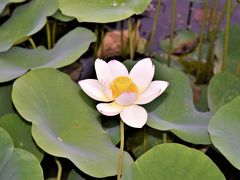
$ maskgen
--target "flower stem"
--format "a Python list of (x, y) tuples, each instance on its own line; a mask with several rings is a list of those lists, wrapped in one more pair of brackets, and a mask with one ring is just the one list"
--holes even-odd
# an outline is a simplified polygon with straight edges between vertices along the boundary
[(199, 44), (198, 59), (197, 75), (197, 82), (200, 78), (201, 74), (201, 70), (202, 56), (203, 45), (204, 43), (205, 30), (207, 19), (208, 10), (209, 6), (209, 0), (205, 0), (205, 5), (204, 10), (203, 17), (201, 25), (201, 29), (200, 36)]
[(227, 66), (227, 62), (228, 50), (229, 37), (230, 25), (231, 9), (231, 2), (233, 1), (228, 0), (227, 3), (227, 8), (226, 23), (225, 29), (224, 44), (223, 58), (222, 71), (226, 70)]
[(58, 169), (58, 171), (56, 180), (61, 180), (62, 171), (62, 167), (60, 161), (56, 158), (55, 157), (55, 161), (57, 165)]
[(206, 64), (207, 80), (209, 80), (211, 76), (212, 67), (211, 69), (212, 63), (214, 46), (215, 41), (218, 30), (217, 27), (217, 12), (219, 5), (219, 0), (215, 0), (214, 3), (213, 12), (213, 16), (211, 20), (210, 31), (210, 42), (207, 52)]
[(134, 51), (133, 42), (132, 31), (132, 27), (131, 20), (129, 17), (128, 22), (128, 29), (129, 41), (130, 55), (130, 59), (133, 60), (134, 56)]
[(238, 77), (240, 74), (240, 63), (238, 63), (236, 73), (235, 73)]
[(144, 127), (143, 134), (144, 135), (143, 140), (143, 152), (145, 153), (147, 150), (147, 129), (148, 128)]
[(163, 135), (162, 139), (163, 137), (163, 143), (167, 143), (167, 132), (163, 132), (162, 137)]
[(55, 44), (56, 34), (57, 23), (56, 20), (54, 20), (52, 30), (52, 40), (51, 38), (52, 43), (52, 47), (54, 47)]
[(161, 0), (158, 0), (158, 1), (155, 14), (154, 16), (154, 20), (153, 22), (151, 36), (147, 47), (147, 51), (150, 51), (152, 47), (154, 38), (155, 35), (158, 22), (158, 19), (161, 7)]
[[(222, 21), (223, 21), (225, 13), (226, 13), (228, 7), (227, 6), (228, 1), (226, 1), (224, 5), (224, 9), (222, 10), (219, 18), (217, 24), (217, 28), (216, 29), (218, 30), (220, 26)], [(236, 9), (239, 3), (235, 3), (231, 11), (231, 15), (232, 13), (232, 11), (233, 13)]]
[(171, 23), (171, 28), (170, 39), (168, 52), (167, 65), (170, 66), (171, 64), (171, 56), (173, 44), (174, 32), (175, 28), (175, 24), (176, 8), (176, 0), (172, 0), (172, 8)]
[(36, 45), (34, 41), (30, 36), (28, 39), (33, 49), (36, 48)]
[(50, 25), (48, 20), (47, 19), (46, 26), (47, 40), (47, 45), (48, 49), (51, 49), (51, 38)]
[(124, 153), (124, 123), (121, 119), (120, 122), (120, 151), (118, 165), (118, 171), (117, 180), (121, 180), (122, 170), (123, 157)]

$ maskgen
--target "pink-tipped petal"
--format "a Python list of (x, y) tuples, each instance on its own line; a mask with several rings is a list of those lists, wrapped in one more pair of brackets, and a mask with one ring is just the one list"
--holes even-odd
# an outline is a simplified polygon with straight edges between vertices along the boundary
[(124, 106), (128, 106), (134, 104), (135, 100), (136, 102), (137, 97), (136, 93), (130, 92), (126, 92), (124, 93), (123, 93), (119, 96), (116, 98), (115, 102), (119, 104), (120, 105)]
[(151, 82), (153, 78), (154, 74), (155, 68), (150, 58), (146, 58), (142, 60), (141, 60), (138, 62), (136, 64), (132, 69), (130, 72), (130, 76), (133, 81), (134, 81), (138, 88), (138, 93), (140, 94), (144, 92), (147, 88)]
[(112, 75), (109, 67), (108, 64), (104, 61), (100, 59), (96, 59), (95, 63), (95, 67), (97, 78), (100, 81), (98, 82), (107, 81), (112, 81)]
[(87, 80), (82, 80), (78, 82), (78, 83), (84, 92), (89, 96), (94, 99), (98, 101), (102, 101), (107, 102), (111, 101), (111, 99), (109, 99), (104, 95), (102, 87), (98, 80), (92, 79), (85, 79)]
[(104, 115), (109, 116), (113, 116), (119, 114), (121, 112), (122, 112), (123, 107), (120, 106), (114, 102), (110, 103), (100, 103), (96, 106), (99, 112)]
[(116, 60), (112, 60), (108, 62), (109, 67), (112, 75), (113, 79), (118, 76), (128, 76), (128, 71), (126, 67), (120, 62)]
[(139, 95), (137, 100), (136, 100), (135, 104), (146, 104), (152, 101), (163, 93), (167, 87), (168, 87), (169, 83), (165, 81), (152, 81), (151, 83), (144, 93)]
[(120, 116), (123, 122), (129, 126), (136, 128), (141, 128), (146, 124), (147, 120), (147, 115), (148, 117), (146, 110), (142, 107), (137, 105), (133, 105), (124, 109), (120, 114)]

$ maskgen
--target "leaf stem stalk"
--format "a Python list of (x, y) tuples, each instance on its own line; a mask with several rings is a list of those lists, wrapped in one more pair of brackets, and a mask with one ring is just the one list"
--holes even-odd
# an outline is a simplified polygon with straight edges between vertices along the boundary
[(176, 0), (172, 0), (172, 7), (171, 22), (171, 28), (170, 39), (168, 53), (167, 62), (167, 64), (170, 68), (171, 62), (171, 55), (173, 46), (174, 32), (175, 28), (175, 24), (176, 8)]
[(121, 180), (122, 170), (123, 159), (124, 153), (124, 123), (121, 119), (120, 122), (120, 151), (119, 155), (118, 168), (117, 180)]

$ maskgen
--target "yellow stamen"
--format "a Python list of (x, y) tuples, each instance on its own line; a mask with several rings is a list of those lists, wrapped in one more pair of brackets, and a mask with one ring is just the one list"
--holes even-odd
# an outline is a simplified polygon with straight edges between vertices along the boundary
[(118, 97), (120, 95), (125, 92), (132, 92), (137, 93), (137, 86), (135, 84), (129, 77), (125, 76), (120, 76), (116, 77), (110, 85), (110, 87), (112, 91), (112, 95), (114, 99)]

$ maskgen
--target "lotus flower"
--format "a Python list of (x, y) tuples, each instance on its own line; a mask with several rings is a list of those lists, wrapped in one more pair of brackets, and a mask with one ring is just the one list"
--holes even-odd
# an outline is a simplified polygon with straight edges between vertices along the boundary
[(137, 62), (134, 66), (129, 73), (126, 67), (120, 62), (116, 60), (112, 60), (107, 63), (100, 59), (96, 59), (95, 63), (95, 67), (97, 79), (88, 79), (79, 81), (79, 84), (84, 92), (89, 96), (95, 100), (105, 102), (97, 104), (97, 110), (101, 113), (107, 116), (113, 116), (119, 114), (123, 122), (129, 126), (136, 128), (142, 128), (147, 121), (147, 111), (142, 107), (138, 105), (146, 104), (152, 101), (163, 93), (169, 84), (168, 82), (156, 80), (157, 81), (152, 81), (154, 75), (155, 69), (150, 58), (146, 58)]

